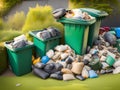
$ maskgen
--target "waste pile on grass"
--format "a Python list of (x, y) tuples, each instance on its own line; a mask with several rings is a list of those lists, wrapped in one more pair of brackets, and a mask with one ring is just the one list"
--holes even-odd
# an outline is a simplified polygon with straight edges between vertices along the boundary
[(70, 46), (66, 45), (59, 45), (57, 46), (53, 49), (49, 50), (46, 54), (47, 55), (40, 58), (40, 57), (34, 60), (33, 61), (33, 73), (43, 79), (52, 78), (60, 80), (72, 80), (78, 78), (76, 79), (84, 80), (88, 78), (95, 78), (99, 76), (100, 74), (104, 74), (111, 73), (116, 74), (120, 73), (120, 55), (118, 51), (117, 52), (117, 48), (113, 47), (116, 43), (116, 39), (117, 39), (115, 35), (114, 35), (109, 32), (106, 32), (99, 35), (98, 40), (95, 41), (94, 44), (93, 48), (87, 50), (87, 54), (83, 55), (83, 56), (75, 54), (74, 50), (71, 49)]

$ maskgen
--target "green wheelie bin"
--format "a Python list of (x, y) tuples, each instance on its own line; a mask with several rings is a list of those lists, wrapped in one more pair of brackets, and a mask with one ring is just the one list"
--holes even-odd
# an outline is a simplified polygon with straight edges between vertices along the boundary
[(11, 48), (7, 42), (4, 43), (4, 44), (7, 49), (8, 59), (10, 66), (13, 72), (16, 76), (20, 76), (28, 73), (32, 71), (32, 53), (33, 43), (31, 42), (30, 44), (20, 48)]
[(65, 44), (68, 44), (74, 51), (75, 49), (75, 53), (78, 54), (82, 55), (86, 53), (87, 45), (89, 30), (89, 25), (90, 25), (96, 22), (95, 18), (88, 20), (83, 19), (79, 19), (67, 18), (63, 17), (57, 20), (57, 21), (62, 23), (64, 26), (64, 34)]
[(54, 48), (56, 46), (60, 44), (61, 35), (57, 36), (44, 40), (41, 38), (37, 37), (36, 33), (37, 34), (39, 32), (44, 31), (42, 30), (36, 30), (34, 31), (30, 31), (29, 33), (33, 38), (34, 45), (35, 47), (36, 57), (41, 57), (45, 56), (47, 51)]
[(108, 17), (108, 13), (107, 12), (94, 9), (90, 8), (80, 8), (81, 11), (86, 12), (90, 15), (96, 18), (96, 22), (90, 25), (89, 30), (88, 42), (88, 46), (92, 47), (92, 46), (94, 42), (98, 37), (100, 27), (102, 19), (103, 20), (107, 15)]

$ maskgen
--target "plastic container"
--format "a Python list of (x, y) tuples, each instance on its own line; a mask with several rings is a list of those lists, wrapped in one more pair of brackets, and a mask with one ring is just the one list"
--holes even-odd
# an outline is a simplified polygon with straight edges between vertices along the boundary
[(113, 66), (113, 65), (115, 62), (115, 60), (112, 56), (108, 55), (106, 59), (106, 63), (110, 65), (108, 66)]
[(0, 74), (2, 74), (8, 67), (7, 54), (6, 47), (5, 49), (4, 44), (0, 44)]
[(5, 44), (4, 44), (7, 49), (8, 57), (11, 68), (15, 75), (20, 76), (28, 73), (31, 72), (32, 68), (31, 69), (32, 65), (32, 49), (33, 45), (31, 42), (31, 45), (27, 45), (21, 48), (18, 48), (14, 49), (9, 46), (9, 43), (8, 45), (6, 41)]
[(54, 48), (55, 46), (59, 45), (61, 36), (52, 37), (52, 38), (45, 40), (42, 39), (37, 37), (36, 34), (42, 30), (37, 30), (35, 31), (30, 31), (29, 33), (32, 37), (33, 35), (33, 40), (35, 48), (36, 56), (36, 57), (40, 57), (45, 56), (47, 51)]
[(84, 12), (86, 12), (90, 15), (96, 18), (96, 22), (94, 24), (90, 25), (89, 31), (88, 42), (88, 46), (92, 47), (93, 44), (96, 39), (97, 41), (98, 36), (101, 23), (102, 20), (107, 16), (109, 16), (107, 15), (109, 14), (104, 11), (102, 11), (90, 8), (79, 8)]
[(69, 45), (74, 51), (75, 49), (76, 54), (78, 54), (82, 55), (86, 53), (87, 44), (89, 29), (89, 25), (93, 24), (94, 22), (95, 24), (95, 19), (88, 20), (80, 19), (73, 19), (62, 17), (64, 18), (62, 18), (56, 21), (63, 23), (62, 24), (64, 25), (64, 28), (65, 32), (64, 30), (65, 43)]
[(102, 65), (99, 60), (100, 59), (95, 59), (93, 60), (92, 60), (89, 64), (93, 70), (98, 70), (102, 69)]
[(116, 37), (119, 38), (120, 38), (120, 27), (116, 27), (118, 28), (115, 28)]
[(109, 31), (110, 33), (116, 36), (116, 32), (114, 31)]

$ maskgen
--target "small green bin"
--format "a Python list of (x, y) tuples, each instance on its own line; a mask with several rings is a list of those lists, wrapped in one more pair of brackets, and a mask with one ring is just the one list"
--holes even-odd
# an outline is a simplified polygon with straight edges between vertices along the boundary
[(7, 52), (5, 46), (4, 48), (4, 44), (0, 44), (0, 74), (2, 74), (8, 67), (7, 56)]
[(94, 23), (95, 23), (96, 20), (95, 19), (87, 20), (82, 19), (78, 19), (66, 18), (64, 17), (58, 20), (58, 22), (61, 22), (64, 26), (64, 28), (65, 32), (64, 30), (65, 43), (69, 45), (74, 51), (75, 49), (75, 53), (78, 54), (82, 55), (86, 53), (87, 43), (88, 40), (89, 26), (90, 25)]
[(89, 30), (88, 42), (88, 46), (92, 47), (93, 44), (96, 39), (97, 41), (98, 36), (101, 23), (102, 20), (107, 16), (109, 16), (107, 15), (109, 14), (104, 11), (102, 11), (90, 8), (80, 8), (80, 10), (83, 10), (81, 11), (86, 12), (90, 15), (96, 18), (96, 22), (94, 24), (90, 25)]
[(33, 35), (33, 40), (35, 48), (36, 56), (37, 57), (41, 57), (47, 54), (46, 53), (46, 52), (51, 49), (52, 49), (56, 46), (60, 44), (60, 41), (61, 35), (59, 36), (53, 37), (49, 39), (45, 40), (42, 39), (36, 36), (37, 33), (43, 30), (37, 30), (35, 31), (30, 31), (29, 33), (32, 37)]
[(7, 49), (8, 56), (9, 62), (10, 65), (13, 72), (16, 76), (20, 76), (28, 73), (31, 72), (32, 68), (32, 50), (33, 44), (24, 46), (25, 47), (19, 48), (14, 49), (10, 47), (7, 43), (6, 41), (5, 44), (4, 44)]

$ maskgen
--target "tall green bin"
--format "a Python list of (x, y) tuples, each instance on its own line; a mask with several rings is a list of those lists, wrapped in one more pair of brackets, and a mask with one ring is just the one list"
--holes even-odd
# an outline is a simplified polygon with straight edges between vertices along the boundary
[(0, 46), (0, 74), (2, 74), (8, 67), (7, 56), (7, 52), (5, 46), (4, 48), (4, 44), (1, 43)]
[(96, 39), (97, 41), (98, 36), (101, 23), (102, 20), (107, 16), (109, 16), (107, 15), (109, 14), (104, 11), (102, 11), (90, 8), (79, 8), (84, 12), (86, 12), (92, 16), (96, 18), (96, 22), (95, 23), (90, 25), (89, 30), (88, 42), (88, 46), (92, 47), (93, 44)]
[(62, 17), (64, 18), (60, 18), (60, 19), (56, 21), (61, 22), (64, 26), (64, 28), (65, 32), (64, 30), (65, 43), (69, 45), (74, 51), (75, 49), (75, 53), (78, 54), (82, 55), (86, 53), (87, 44), (88, 38), (89, 29), (89, 25), (93, 24), (96, 20), (94, 19), (88, 20), (80, 19), (76, 19), (68, 18)]
[(41, 57), (47, 54), (46, 53), (46, 52), (51, 49), (52, 49), (56, 46), (60, 44), (60, 41), (61, 35), (59, 36), (53, 37), (46, 40), (44, 40), (36, 36), (37, 33), (43, 30), (37, 30), (35, 31), (30, 31), (29, 33), (32, 37), (33, 35), (33, 40), (35, 48), (36, 56), (37, 57)]
[(16, 76), (20, 76), (28, 73), (31, 72), (32, 68), (31, 69), (32, 65), (32, 50), (33, 44), (24, 46), (25, 47), (20, 48), (16, 48), (14, 49), (10, 47), (7, 43), (6, 41), (5, 44), (4, 44), (7, 49), (8, 56), (9, 62), (10, 65), (13, 72)]

